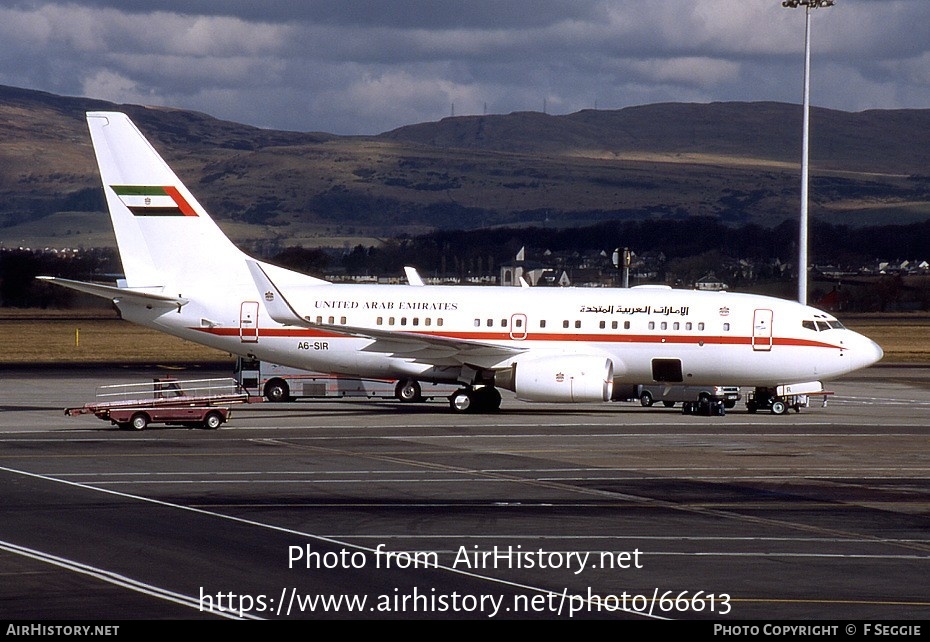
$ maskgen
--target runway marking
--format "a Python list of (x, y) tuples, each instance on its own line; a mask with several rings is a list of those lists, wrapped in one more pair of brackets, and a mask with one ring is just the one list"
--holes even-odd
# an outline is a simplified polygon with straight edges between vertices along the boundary
[[(186, 607), (202, 610), (198, 599), (149, 584), (97, 567), (0, 540), (0, 549), (9, 552), (95, 578), (102, 581), (146, 595), (181, 605)], [(246, 613), (240, 616), (233, 613), (210, 611), (210, 613), (229, 619), (248, 619), (259, 620), (264, 619)]]
[[(210, 477), (221, 476), (240, 477), (249, 475), (266, 476), (298, 475), (315, 476), (398, 474), (428, 474), (432, 471), (401, 471), (389, 469), (352, 469), (341, 471), (312, 471), (302, 470), (266, 471), (186, 471), (104, 472), (85, 473), (60, 471), (45, 473), (54, 476), (73, 478), (140, 477), (160, 477), (181, 475), (193, 477)], [(645, 470), (654, 473), (673, 473), (707, 471), (719, 471), (719, 467), (665, 467), (661, 466), (647, 467), (608, 467), (592, 466), (565, 468), (497, 468), (475, 469), (482, 472), (501, 473), (576, 473), (594, 471), (601, 473), (638, 473)], [(930, 472), (930, 467), (892, 467), (880, 466), (856, 469), (856, 480), (870, 479), (911, 481), (898, 475), (877, 475), (870, 477), (863, 475), (862, 471), (917, 472)], [(839, 477), (835, 475), (805, 473), (798, 478), (826, 481), (840, 479), (844, 481), (850, 479), (848, 466), (819, 466), (815, 469), (805, 468), (807, 470), (847, 472)], [(646, 479), (661, 480), (667, 477), (633, 476), (591, 477), (553, 477), (552, 480), (582, 481), (586, 480), (609, 481), (613, 480)], [(784, 475), (735, 475), (727, 473), (725, 479), (742, 480), (785, 480)], [(687, 475), (681, 479), (716, 480), (720, 477), (698, 475)], [(742, 467), (747, 470), (770, 470), (774, 467), (767, 465), (756, 468)], [(410, 453), (415, 454), (434, 454), (438, 452), (432, 450), (425, 453)], [(456, 451), (437, 451), (441, 454), (449, 454)]]
[[(378, 554), (376, 549), (345, 541), (274, 525), (194, 507), (177, 504), (160, 500), (97, 487), (35, 473), (0, 466), (0, 470), (16, 474), (124, 498), (195, 513), (247, 525), (324, 542), (334, 545), (351, 548), (371, 554)], [(492, 577), (452, 567), (436, 564), (429, 567), (462, 576), (523, 590), (539, 593), (547, 596), (562, 597), (562, 593), (546, 589), (499, 578)], [(651, 619), (662, 620), (671, 619), (648, 613), (644, 613), (633, 610), (618, 608), (614, 610)], [(180, 596), (185, 599), (195, 601), (192, 597)], [(200, 601), (196, 601), (198, 609)]]
[[(847, 534), (845, 531), (773, 518), (749, 515), (732, 510), (732, 505), (725, 505), (721, 507), (686, 504), (654, 497), (619, 492), (611, 490), (585, 487), (568, 484), (557, 481), (544, 481), (499, 473), (490, 473), (479, 469), (425, 462), (380, 454), (366, 454), (349, 451), (339, 448), (329, 448), (317, 446), (303, 446), (306, 451), (331, 455), (343, 455), (349, 457), (366, 457), (376, 461), (384, 461), (433, 470), (457, 471), (461, 473), (482, 475), (496, 479), (510, 480), (514, 483), (534, 487), (560, 490), (564, 492), (626, 500), (637, 506), (685, 512), (731, 520), (766, 525), (773, 525), (816, 533)], [(930, 545), (918, 545), (914, 544), (907, 547), (923, 551), (930, 549)], [(297, 449), (296, 445), (280, 440), (268, 440)], [(872, 537), (872, 541), (879, 541), (878, 537)]]

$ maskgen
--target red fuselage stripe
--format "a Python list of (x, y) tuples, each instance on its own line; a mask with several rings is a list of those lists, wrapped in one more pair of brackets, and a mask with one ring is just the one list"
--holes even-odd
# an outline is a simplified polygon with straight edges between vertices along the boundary
[[(548, 333), (528, 333), (524, 339), (515, 340), (506, 332), (460, 332), (456, 333), (416, 332), (420, 334), (453, 340), (469, 340), (485, 342), (576, 342), (632, 344), (677, 344), (752, 345), (752, 337), (742, 336), (651, 335), (617, 334), (570, 334)], [(291, 338), (360, 338), (329, 331), (301, 328), (260, 328), (257, 333), (258, 337)], [(772, 337), (772, 344), (779, 346), (796, 346), (841, 349), (843, 347), (823, 342), (791, 337)], [(218, 336), (235, 337), (240, 336), (240, 328), (198, 328), (191, 329)], [(250, 330), (249, 337), (256, 337), (255, 332)]]

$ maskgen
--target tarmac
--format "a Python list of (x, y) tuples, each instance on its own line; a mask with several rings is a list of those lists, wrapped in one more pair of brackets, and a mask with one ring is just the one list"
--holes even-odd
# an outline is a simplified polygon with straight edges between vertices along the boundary
[[(742, 402), (723, 417), (683, 415), (680, 409), (625, 403), (558, 405), (522, 403), (506, 395), (500, 413), (456, 416), (442, 399), (420, 404), (365, 400), (307, 400), (286, 404), (261, 403), (233, 407), (231, 421), (218, 429), (154, 426), (140, 432), (120, 430), (93, 416), (66, 417), (62, 409), (92, 401), (97, 385), (148, 381), (167, 372), (156, 367), (0, 368), (0, 620), (340, 619), (515, 619), (900, 621), (930, 619), (930, 368), (881, 364), (826, 386), (835, 394), (788, 415), (748, 414)], [(178, 379), (228, 375), (228, 371), (169, 370)]]

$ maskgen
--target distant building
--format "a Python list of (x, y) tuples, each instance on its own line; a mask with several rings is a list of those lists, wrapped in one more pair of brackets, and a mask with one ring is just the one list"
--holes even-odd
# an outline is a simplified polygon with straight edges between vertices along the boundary
[(696, 290), (717, 291), (726, 290), (729, 288), (728, 284), (721, 281), (711, 272), (695, 282), (694, 286)]

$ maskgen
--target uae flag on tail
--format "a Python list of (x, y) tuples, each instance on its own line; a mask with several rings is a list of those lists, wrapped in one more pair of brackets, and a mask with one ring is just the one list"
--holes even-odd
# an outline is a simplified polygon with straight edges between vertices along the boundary
[(198, 215), (174, 186), (136, 186), (114, 185), (110, 186), (124, 205), (136, 216), (196, 216)]

